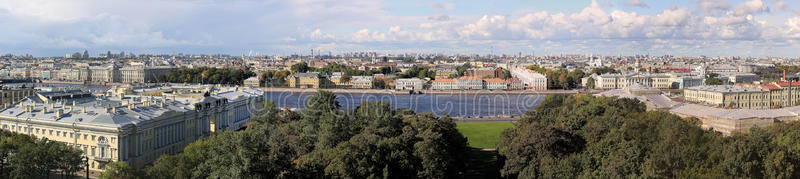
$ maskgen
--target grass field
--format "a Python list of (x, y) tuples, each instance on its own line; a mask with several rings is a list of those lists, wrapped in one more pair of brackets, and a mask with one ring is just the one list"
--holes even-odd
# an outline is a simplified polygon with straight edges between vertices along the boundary
[(489, 148), (494, 149), (498, 143), (501, 132), (505, 129), (513, 127), (513, 124), (510, 122), (457, 122), (457, 128), (468, 140), (469, 146), (475, 148)]

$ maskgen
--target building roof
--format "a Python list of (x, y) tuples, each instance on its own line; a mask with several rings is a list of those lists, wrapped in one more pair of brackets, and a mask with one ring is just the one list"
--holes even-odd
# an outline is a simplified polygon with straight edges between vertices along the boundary
[(706, 118), (718, 118), (736, 120), (758, 118), (771, 119), (785, 117), (794, 117), (800, 115), (800, 106), (796, 106), (777, 109), (726, 109), (694, 104), (685, 104), (669, 110), (671, 112), (684, 115)]
[(688, 90), (707, 91), (725, 93), (747, 92), (761, 92), (766, 91), (766, 90), (759, 88), (751, 88), (734, 85), (702, 85), (700, 86), (696, 86), (687, 88)]
[(493, 83), (504, 82), (506, 81), (500, 78), (489, 78), (487, 79), (483, 79), (483, 81)]
[[(781, 86), (782, 87), (789, 87), (790, 83), (788, 82), (776, 82), (776, 84)], [(800, 86), (800, 82), (791, 82), (791, 86)]]
[(434, 82), (455, 82), (458, 80), (454, 79), (446, 78), (442, 78), (440, 79), (436, 79), (432, 81)]

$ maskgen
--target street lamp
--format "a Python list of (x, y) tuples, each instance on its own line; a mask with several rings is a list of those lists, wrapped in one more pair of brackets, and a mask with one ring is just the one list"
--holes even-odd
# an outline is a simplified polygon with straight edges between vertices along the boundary
[(86, 179), (89, 179), (89, 158), (86, 156), (82, 156), (82, 158), (86, 168)]

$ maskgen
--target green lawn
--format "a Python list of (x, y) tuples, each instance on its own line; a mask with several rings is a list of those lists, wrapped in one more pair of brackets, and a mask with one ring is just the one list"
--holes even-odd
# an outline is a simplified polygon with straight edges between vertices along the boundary
[(475, 148), (490, 148), (495, 149), (498, 142), (501, 132), (505, 129), (513, 127), (513, 124), (510, 122), (457, 122), (457, 128), (468, 140), (469, 146)]

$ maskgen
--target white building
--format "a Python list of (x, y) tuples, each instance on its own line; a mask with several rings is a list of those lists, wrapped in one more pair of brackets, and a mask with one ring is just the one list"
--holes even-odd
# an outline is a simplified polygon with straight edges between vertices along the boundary
[(395, 80), (395, 89), (404, 90), (422, 90), (425, 82), (424, 80), (417, 78), (402, 78), (404, 79), (399, 79)]
[(536, 72), (529, 69), (528, 69), (517, 67), (511, 69), (512, 76), (519, 79), (525, 87), (530, 89), (537, 90), (547, 90), (547, 80), (546, 76)]

